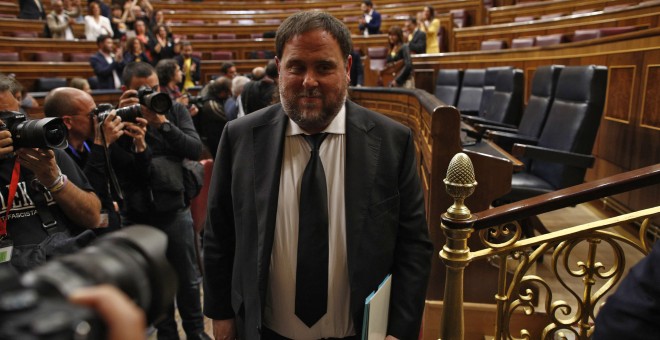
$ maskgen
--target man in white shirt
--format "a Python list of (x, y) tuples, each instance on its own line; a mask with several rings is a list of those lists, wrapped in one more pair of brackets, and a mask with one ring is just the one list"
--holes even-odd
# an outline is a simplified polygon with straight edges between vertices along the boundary
[(410, 129), (382, 115), (359, 106), (347, 99), (353, 48), (350, 33), (342, 22), (322, 11), (297, 12), (281, 24), (276, 35), (276, 60), (279, 73), (280, 104), (272, 105), (226, 124), (221, 139), (211, 183), (204, 243), (205, 285), (205, 314), (213, 320), (215, 339), (360, 339), (365, 299), (391, 273), (392, 278), (387, 339), (416, 339), (419, 333), (433, 249), (428, 237), (423, 196), (416, 168), (414, 143)]

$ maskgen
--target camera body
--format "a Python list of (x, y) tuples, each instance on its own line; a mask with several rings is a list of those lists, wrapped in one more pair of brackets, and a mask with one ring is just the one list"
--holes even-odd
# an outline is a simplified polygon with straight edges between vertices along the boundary
[(68, 134), (68, 130), (62, 119), (56, 117), (28, 120), (25, 114), (14, 111), (0, 111), (0, 118), (4, 123), (5, 127), (0, 127), (0, 130), (9, 130), (12, 137), (14, 149), (23, 148), (40, 148), (63, 149), (68, 146), (67, 138)]
[(146, 314), (148, 323), (156, 321), (171, 302), (176, 291), (176, 275), (166, 259), (167, 236), (161, 231), (152, 227), (138, 225), (126, 228), (105, 235), (89, 246), (74, 254), (58, 258), (20, 276), (10, 267), (0, 265), (0, 339), (105, 339), (107, 333), (102, 319), (90, 308), (69, 303), (66, 297), (78, 288), (105, 284), (116, 286), (132, 299)]
[[(150, 110), (160, 114), (164, 114), (170, 110), (173, 104), (171, 99), (168, 94), (154, 91), (151, 87), (143, 86), (138, 89), (137, 94), (140, 104), (137, 104), (116, 109), (115, 114), (120, 117), (125, 122), (136, 122), (136, 117), (142, 117), (141, 109), (141, 105), (147, 106)], [(113, 107), (108, 104), (100, 104), (93, 113), (97, 116), (99, 121), (105, 120)]]

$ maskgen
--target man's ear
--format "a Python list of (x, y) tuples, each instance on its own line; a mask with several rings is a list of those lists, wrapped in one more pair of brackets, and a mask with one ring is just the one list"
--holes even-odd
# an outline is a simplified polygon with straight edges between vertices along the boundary
[[(353, 60), (352, 56), (350, 53), (347, 58), (346, 67), (346, 74), (348, 83), (350, 83), (350, 71), (352, 66)], [(359, 60), (358, 62), (360, 62)]]
[(61, 117), (64, 123), (69, 131), (72, 127), (72, 116), (66, 115), (65, 115)]

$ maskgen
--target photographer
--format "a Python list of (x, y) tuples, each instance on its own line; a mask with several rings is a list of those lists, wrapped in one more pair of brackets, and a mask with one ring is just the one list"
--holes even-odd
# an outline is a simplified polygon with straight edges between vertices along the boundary
[[(45, 99), (44, 109), (47, 117), (61, 117), (69, 130), (68, 138), (69, 145), (66, 151), (84, 172), (102, 203), (101, 223), (99, 231), (105, 232), (118, 229), (121, 225), (119, 213), (113, 202), (121, 200), (120, 190), (114, 172), (129, 169), (132, 173), (138, 169), (146, 169), (150, 161), (150, 150), (146, 147), (145, 136), (147, 121), (143, 118), (136, 118), (138, 123), (124, 122), (111, 111), (104, 120), (99, 121), (96, 104), (90, 94), (76, 88), (63, 87), (51, 91)], [(133, 149), (128, 152), (119, 147), (114, 143), (124, 135), (132, 139)]]
[[(146, 141), (152, 150), (153, 156), (149, 170), (149, 180), (136, 182), (124, 187), (125, 199), (125, 224), (139, 223), (152, 225), (165, 232), (168, 237), (167, 259), (177, 272), (179, 277), (179, 285), (176, 298), (184, 329), (188, 339), (206, 339), (202, 317), (199, 284), (201, 280), (196, 264), (194, 246), (194, 234), (191, 215), (183, 184), (183, 158), (198, 160), (202, 150), (202, 144), (192, 122), (190, 115), (183, 104), (174, 102), (170, 110), (159, 115), (146, 105), (145, 86), (150, 93), (152, 88), (155, 93), (148, 95), (152, 104), (156, 100), (154, 95), (165, 95), (158, 92), (159, 82), (155, 69), (147, 63), (130, 63), (124, 70), (123, 76), (125, 91), (120, 98), (120, 107), (141, 103), (141, 114), (148, 122)], [(174, 306), (171, 305), (165, 319), (156, 325), (159, 339), (178, 339), (178, 333), (174, 315)]]
[[(85, 176), (66, 153), (62, 150), (45, 148), (24, 148), (14, 149), (15, 137), (6, 129), (10, 127), (10, 119), (17, 117), (25, 117), (18, 113), (18, 101), (12, 96), (13, 82), (8, 78), (0, 76), (0, 113), (4, 119), (0, 133), (0, 185), (3, 202), (0, 212), (0, 233), (1, 237), (0, 252), (6, 251), (4, 260), (9, 261), (18, 271), (23, 271), (42, 263), (54, 256), (74, 251), (88, 243), (95, 235), (84, 230), (98, 227), (100, 219), (100, 202)], [(13, 176), (17, 169), (14, 161), (18, 162), (19, 176)]]
[(196, 116), (198, 112), (198, 108), (194, 105), (190, 105), (188, 96), (183, 96), (177, 84), (181, 82), (183, 78), (183, 74), (176, 60), (172, 59), (164, 59), (157, 62), (156, 69), (157, 76), (160, 86), (160, 92), (167, 93), (171, 99), (176, 101), (186, 106), (191, 116)]
[(211, 154), (215, 157), (221, 134), (228, 119), (225, 109), (225, 102), (231, 97), (232, 85), (232, 80), (225, 77), (220, 77), (208, 84), (205, 89), (206, 96), (201, 110), (197, 117), (196, 126), (202, 140), (208, 148)]

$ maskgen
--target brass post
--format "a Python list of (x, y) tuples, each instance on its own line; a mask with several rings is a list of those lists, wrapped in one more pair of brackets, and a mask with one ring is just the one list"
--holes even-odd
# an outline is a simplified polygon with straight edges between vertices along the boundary
[(454, 199), (454, 203), (442, 217), (442, 229), (446, 239), (446, 243), (440, 253), (440, 257), (446, 266), (446, 277), (442, 318), (441, 323), (441, 339), (450, 340), (459, 340), (464, 338), (463, 290), (464, 284), (463, 280), (464, 270), (470, 260), (470, 252), (467, 242), (469, 237), (473, 231), (470, 211), (464, 204), (464, 200), (472, 194), (476, 185), (473, 166), (468, 156), (463, 153), (458, 153), (452, 159), (448, 167), (447, 176), (444, 181), (447, 193)]

